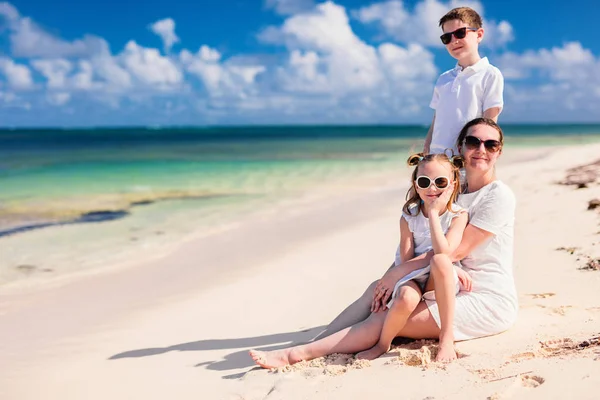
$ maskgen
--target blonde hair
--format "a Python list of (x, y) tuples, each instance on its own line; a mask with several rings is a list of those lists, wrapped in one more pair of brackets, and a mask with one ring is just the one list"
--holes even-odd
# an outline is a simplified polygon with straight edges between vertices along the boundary
[(464, 159), (460, 156), (453, 156), (449, 158), (446, 154), (431, 154), (417, 153), (412, 155), (408, 158), (407, 163), (410, 166), (416, 166), (412, 174), (412, 184), (406, 196), (407, 200), (403, 207), (403, 211), (407, 214), (413, 215), (412, 214), (411, 208), (416, 207), (416, 215), (421, 212), (421, 199), (416, 189), (415, 184), (419, 167), (429, 162), (436, 161), (449, 164), (451, 168), (452, 178), (454, 182), (453, 192), (446, 206), (447, 210), (452, 212), (452, 205), (457, 199), (460, 188), (460, 170), (464, 165)]

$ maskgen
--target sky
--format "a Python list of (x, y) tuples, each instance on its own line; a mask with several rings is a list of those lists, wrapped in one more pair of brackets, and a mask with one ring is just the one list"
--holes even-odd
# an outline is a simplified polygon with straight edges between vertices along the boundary
[(380, 1), (250, 0), (158, 1), (107, 0), (86, 2), (71, 0), (21, 0), (0, 3), (0, 127), (152, 126), (278, 124), (429, 124), (434, 112), (428, 107), (437, 76), (456, 65), (439, 40), (438, 19), (454, 6), (471, 6), (483, 16), (485, 36), (479, 51), (501, 70), (505, 79), (505, 107), (499, 121), (517, 123), (600, 123), (600, 45), (596, 31), (598, 6), (591, 0), (562, 2), (535, 0), (476, 1), (400, 0)]

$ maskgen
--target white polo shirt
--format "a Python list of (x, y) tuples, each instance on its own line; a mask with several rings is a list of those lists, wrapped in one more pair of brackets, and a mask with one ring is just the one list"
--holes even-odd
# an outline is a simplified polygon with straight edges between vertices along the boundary
[(430, 149), (431, 153), (443, 153), (446, 148), (452, 148), (457, 155), (456, 141), (461, 130), (468, 121), (478, 117), (482, 117), (485, 110), (495, 107), (503, 108), (503, 96), (504, 80), (500, 70), (489, 63), (488, 58), (484, 57), (474, 64), (462, 70), (458, 63), (454, 69), (444, 72), (437, 80), (430, 106), (436, 113)]

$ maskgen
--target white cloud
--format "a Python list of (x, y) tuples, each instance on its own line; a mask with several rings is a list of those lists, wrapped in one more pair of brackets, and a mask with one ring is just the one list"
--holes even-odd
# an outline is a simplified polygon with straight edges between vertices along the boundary
[(8, 58), (0, 57), (0, 70), (5, 76), (10, 86), (15, 89), (23, 89), (21, 90), (30, 89), (33, 87), (33, 80), (31, 74), (31, 72), (27, 66), (15, 63), (14, 61)]
[(313, 0), (265, 0), (265, 7), (269, 9), (273, 9), (277, 13), (281, 15), (289, 15), (310, 10), (315, 5)]
[(71, 98), (71, 94), (70, 93), (62, 92), (55, 92), (51, 93), (48, 93), (47, 98), (48, 103), (54, 106), (60, 106), (64, 105), (69, 102)]
[(14, 21), (19, 19), (20, 15), (17, 9), (11, 4), (7, 2), (3, 2), (1, 3), (0, 4), (0, 15), (2, 16), (10, 22)]
[[(544, 114), (554, 119), (570, 111), (595, 113), (600, 105), (600, 58), (594, 56), (590, 50), (585, 48), (578, 42), (569, 42), (560, 47), (554, 47), (550, 49), (529, 50), (522, 53), (506, 52), (498, 58), (498, 65), (507, 80), (507, 96), (519, 112), (534, 115)], [(535, 84), (529, 82), (540, 82)]]
[(78, 39), (71, 42), (63, 40), (47, 32), (40, 27), (28, 17), (21, 17), (17, 10), (9, 3), (0, 3), (0, 14), (5, 18), (7, 27), (10, 32), (10, 44), (12, 55), (19, 57), (66, 57), (83, 56), (91, 54), (97, 49), (100, 43), (101, 39), (93, 36), (86, 36), (82, 39)]
[(151, 25), (150, 28), (154, 33), (161, 37), (164, 44), (164, 49), (167, 54), (171, 49), (174, 44), (180, 41), (179, 37), (175, 33), (175, 24), (174, 20), (170, 18), (166, 18), (158, 21)]
[(207, 46), (202, 46), (197, 53), (193, 54), (184, 49), (180, 54), (180, 60), (186, 71), (200, 78), (209, 96), (216, 97), (225, 96), (244, 97), (256, 91), (255, 82), (258, 75), (265, 72), (266, 68), (262, 65), (250, 64), (243, 64), (239, 65), (221, 62), (221, 55), (218, 51)]
[(439, 37), (442, 33), (439, 24), (439, 19), (447, 12), (456, 7), (467, 6), (477, 11), (483, 17), (483, 26), (486, 32), (485, 38), (481, 45), (492, 47), (501, 47), (514, 39), (512, 24), (506, 21), (497, 22), (493, 21), (487, 21), (484, 17), (484, 9), (482, 3), (478, 1), (464, 1), (452, 0), (448, 2), (442, 2), (435, 0), (424, 0), (416, 4), (413, 10), (409, 10), (401, 0), (390, 0), (384, 2), (374, 3), (356, 10), (352, 11), (352, 16), (365, 24), (374, 24), (380, 27), (383, 33), (387, 36), (403, 43), (416, 43), (433, 47), (443, 47)]
[(171, 89), (180, 85), (183, 81), (183, 74), (175, 63), (170, 59), (161, 55), (157, 49), (140, 47), (135, 41), (129, 41), (126, 45), (124, 51), (119, 56), (127, 70), (131, 72), (138, 80), (147, 85), (152, 85), (158, 88), (165, 89)]
[[(333, 91), (337, 93), (373, 88), (380, 84), (382, 77), (378, 57), (375, 49), (358, 38), (351, 29), (346, 11), (343, 7), (329, 1), (318, 5), (314, 11), (295, 15), (286, 19), (281, 28), (269, 28), (260, 38), (265, 41), (282, 43), (291, 51), (290, 60), (287, 66), (290, 70), (292, 76), (302, 76), (305, 81), (306, 73), (298, 70), (306, 68), (299, 60), (300, 53), (294, 53), (294, 50), (314, 52), (318, 56), (319, 64), (316, 68), (321, 69), (326, 76), (326, 86), (320, 86), (323, 80), (322, 76), (314, 75), (317, 80), (313, 83), (321, 91)], [(290, 75), (285, 80), (289, 86)]]
[(47, 59), (43, 60), (33, 60), (31, 64), (33, 68), (40, 72), (47, 80), (47, 87), (51, 89), (65, 89), (67, 86), (67, 75), (72, 71), (72, 63), (65, 59)]
[(498, 58), (498, 65), (508, 79), (524, 79), (536, 73), (556, 81), (562, 81), (579, 82), (589, 84), (600, 83), (600, 64), (590, 50), (583, 48), (580, 42), (569, 42), (560, 47), (554, 47), (550, 49), (531, 50), (520, 54), (512, 52), (505, 53)]

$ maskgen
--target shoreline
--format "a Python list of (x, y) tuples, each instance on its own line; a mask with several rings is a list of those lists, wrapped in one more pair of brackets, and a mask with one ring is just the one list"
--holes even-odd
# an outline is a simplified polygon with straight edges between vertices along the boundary
[[(135, 264), (140, 264), (164, 257), (176, 250), (181, 244), (230, 230), (249, 222), (247, 216), (260, 220), (274, 214), (269, 208), (275, 207), (279, 212), (288, 213), (295, 207), (311, 207), (321, 202), (334, 203), (346, 195), (358, 197), (363, 195), (364, 189), (373, 190), (383, 187), (391, 188), (400, 187), (402, 192), (408, 180), (408, 170), (400, 159), (393, 163), (385, 163), (384, 171), (379, 173), (370, 171), (358, 177), (330, 181), (333, 190), (326, 185), (316, 185), (298, 196), (291, 192), (270, 202), (252, 201), (239, 205), (232, 209), (234, 215), (223, 222), (207, 221), (204, 227), (193, 229), (178, 227), (183, 221), (167, 221), (169, 211), (161, 211), (158, 217), (161, 222), (157, 229), (144, 213), (153, 212), (141, 207), (120, 212), (120, 208), (111, 209), (108, 220), (98, 221), (96, 217), (105, 215), (92, 213), (93, 223), (54, 221), (43, 223), (43, 229), (16, 228), (21, 232), (15, 235), (0, 235), (0, 250), (5, 254), (4, 261), (0, 263), (0, 293), (22, 289), (43, 289), (45, 285), (57, 285), (89, 274), (94, 275)], [(558, 147), (551, 145), (544, 150), (525, 148), (512, 148), (501, 165), (523, 162), (546, 156)], [(178, 192), (159, 193), (159, 199), (182, 196), (187, 197), (197, 193)], [(130, 200), (146, 199), (148, 194), (129, 194)], [(68, 248), (59, 243), (73, 243)], [(404, 193), (399, 193), (398, 199), (403, 199)], [(54, 246), (58, 239), (58, 247)], [(334, 187), (339, 187), (340, 193)]]

